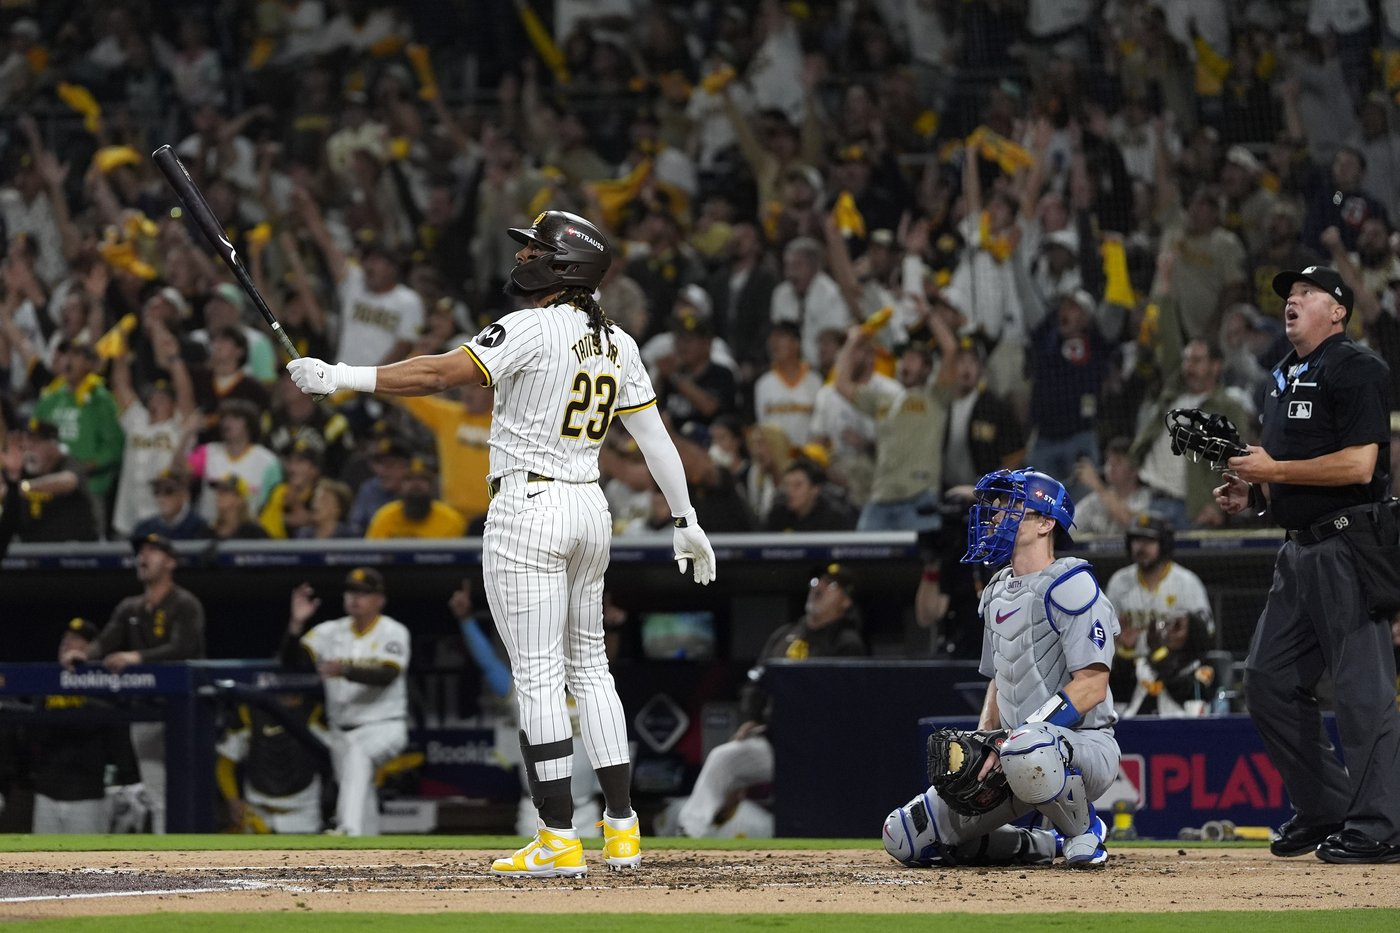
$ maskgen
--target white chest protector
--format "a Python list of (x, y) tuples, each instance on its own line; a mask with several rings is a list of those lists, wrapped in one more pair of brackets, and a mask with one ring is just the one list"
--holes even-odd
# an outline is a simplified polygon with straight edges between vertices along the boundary
[[(1013, 576), (1009, 566), (996, 573), (983, 591), (979, 611), (984, 624), (984, 646), (980, 669), (984, 676), (995, 677), (999, 712), (1003, 727), (1012, 728), (1025, 720), (1070, 682), (1072, 672), (1098, 662), (1110, 668), (1119, 624), (1111, 602), (1102, 595), (1089, 562), (1065, 556), (1039, 572), (1022, 577)], [(1112, 725), (1117, 718), (1110, 693), (1101, 704), (1084, 712), (1083, 729)]]

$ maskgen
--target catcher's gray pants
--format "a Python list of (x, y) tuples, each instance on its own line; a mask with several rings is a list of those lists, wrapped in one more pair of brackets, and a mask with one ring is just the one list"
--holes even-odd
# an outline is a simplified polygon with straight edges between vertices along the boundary
[[(1121, 753), (1111, 729), (1074, 730), (1046, 724), (1045, 728), (1059, 733), (1072, 750), (1072, 766), (1081, 772), (1088, 797), (1092, 801), (1102, 795), (1118, 776)], [(971, 817), (952, 812), (931, 787), (928, 796), (935, 806), (933, 814), (941, 845), (965, 844), (988, 834), (1036, 809), (1033, 805), (1014, 797), (987, 813)]]
[[(1284, 782), (1300, 822), (1311, 825), (1342, 822), (1381, 843), (1400, 844), (1400, 716), (1395, 703), (1396, 672), (1390, 625), (1372, 619), (1365, 608), (1353, 552), (1341, 533), (1307, 546), (1288, 540), (1279, 551), (1270, 593), (1252, 640), (1246, 667), (1246, 694), (1250, 716)], [(1332, 674), (1335, 711), (1346, 767), (1340, 763), (1322, 727), (1321, 712), (1314, 690), (1325, 669)]]

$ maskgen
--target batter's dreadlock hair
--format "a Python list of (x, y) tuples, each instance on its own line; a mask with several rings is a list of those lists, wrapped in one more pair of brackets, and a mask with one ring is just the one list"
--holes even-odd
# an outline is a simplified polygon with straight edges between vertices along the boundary
[(564, 290), (558, 300), (563, 303), (570, 304), (584, 312), (587, 316), (590, 328), (601, 345), (605, 339), (610, 345), (611, 341), (608, 329), (616, 323), (608, 318), (594, 297), (592, 290), (577, 285)]

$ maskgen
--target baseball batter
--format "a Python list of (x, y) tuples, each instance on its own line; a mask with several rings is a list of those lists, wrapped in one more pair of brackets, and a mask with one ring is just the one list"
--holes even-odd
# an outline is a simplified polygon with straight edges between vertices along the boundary
[[(1113, 606), (1101, 592), (1089, 564), (1075, 558), (1054, 558), (1056, 540), (1068, 545), (1074, 505), (1062, 484), (1048, 475), (1034, 471), (997, 470), (979, 479), (969, 522), (969, 546), (964, 563), (1011, 563), (994, 575), (983, 592), (979, 610), (985, 628), (980, 672), (990, 679), (978, 729), (998, 732), (999, 747), (989, 755), (977, 778), (1000, 768), (1011, 795), (980, 813), (958, 812), (932, 787), (887, 817), (882, 838), (888, 851), (903, 864), (1048, 864), (1060, 853), (1071, 867), (1099, 866), (1107, 862), (1106, 826), (1091, 804), (1117, 777), (1120, 752), (1112, 731), (1117, 718), (1108, 685), (1118, 623)], [(1053, 825), (1054, 831), (1005, 825), (1035, 809)]]
[(536, 837), (511, 857), (496, 860), (491, 870), (498, 875), (526, 877), (578, 876), (587, 872), (582, 846), (572, 825), (573, 742), (565, 688), (576, 698), (584, 745), (605, 797), (604, 862), (610, 868), (633, 868), (640, 863), (640, 833), (630, 799), (630, 763), (624, 714), (606, 660), (602, 614), (603, 581), (609, 560), (612, 522), (599, 484), (598, 451), (614, 416), (622, 416), (674, 516), (673, 550), (683, 573), (688, 559), (696, 582), (707, 585), (715, 576), (714, 554), (692, 508), (680, 458), (656, 408), (656, 397), (634, 339), (606, 319), (594, 296), (613, 253), (603, 233), (585, 218), (557, 210), (540, 213), (531, 227), (508, 231), (521, 245), (506, 290), (527, 306), (489, 325), (461, 349), (378, 367), (360, 367), (305, 358), (287, 364), (297, 386), (311, 395), (349, 389), (393, 395), (425, 395), (474, 381), (496, 389), (489, 443), (489, 505), (483, 547), (487, 598), (509, 653), (520, 713), (522, 758), (541, 823)]
[(358, 567), (349, 572), (344, 585), (345, 616), (321, 623), (303, 634), (306, 624), (321, 606), (309, 584), (299, 585), (292, 593), (288, 628), (282, 651), (283, 664), (297, 668), (313, 662), (323, 682), (332, 764), (339, 786), (336, 810), (337, 832), (349, 836), (378, 835), (379, 813), (374, 777), (376, 769), (402, 751), (407, 743), (407, 691), (403, 674), (410, 661), (410, 636), (405, 625), (382, 613), (386, 600), (383, 576), (374, 568)]

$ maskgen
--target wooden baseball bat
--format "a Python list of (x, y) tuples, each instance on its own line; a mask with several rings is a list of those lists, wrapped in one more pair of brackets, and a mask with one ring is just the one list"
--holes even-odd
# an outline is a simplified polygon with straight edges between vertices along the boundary
[(232, 272), (243, 290), (267, 322), (285, 353), (292, 359), (299, 359), (300, 355), (261, 295), (204, 196), (171, 146), (166, 144), (154, 151), (151, 157), (207, 239), (216, 249), (220, 257)]

